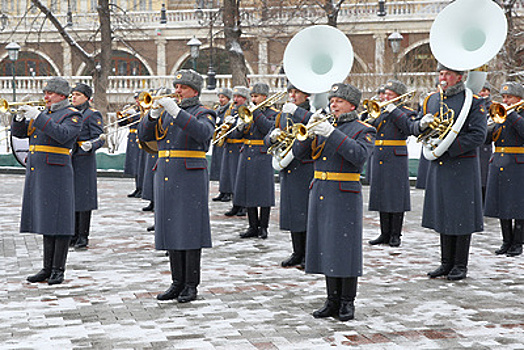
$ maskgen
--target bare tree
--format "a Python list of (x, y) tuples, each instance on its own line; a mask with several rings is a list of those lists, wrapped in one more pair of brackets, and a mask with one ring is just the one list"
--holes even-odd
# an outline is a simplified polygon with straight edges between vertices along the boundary
[(248, 72), (243, 51), (240, 42), (240, 38), (242, 34), (240, 16), (240, 0), (224, 0), (224, 10), (223, 14), (224, 30), (224, 34), (226, 43), (226, 47), (229, 55), (232, 74), (232, 82), (233, 86), (240, 85), (248, 86), (248, 81), (247, 76)]
[(340, 11), (341, 7), (345, 0), (324, 0), (322, 1), (316, 1), (316, 2), (320, 8), (321, 7), (325, 12), (327, 17), (327, 24), (334, 27), (337, 27), (338, 15)]
[(503, 49), (501, 53), (501, 57), (503, 62), (503, 69), (504, 73), (510, 80), (514, 80), (516, 77), (516, 73), (521, 72), (524, 68), (521, 61), (520, 63), (518, 48), (523, 39), (524, 33), (524, 26), (523, 19), (517, 15), (517, 13), (513, 10), (517, 0), (504, 0), (501, 5), (505, 12), (508, 24), (508, 35)]

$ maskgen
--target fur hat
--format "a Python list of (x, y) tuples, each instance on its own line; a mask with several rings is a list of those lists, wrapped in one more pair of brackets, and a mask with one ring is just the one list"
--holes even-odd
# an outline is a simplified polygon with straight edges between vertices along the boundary
[(491, 85), (487, 80), (484, 84), (482, 89), (485, 89), (490, 91), (492, 90), (492, 86)]
[(263, 83), (257, 83), (252, 86), (250, 94), (258, 94), (268, 96), (269, 94), (269, 87), (267, 84)]
[(53, 92), (68, 97), (71, 91), (71, 90), (70, 86), (68, 82), (68, 81), (63, 78), (59, 77), (53, 77), (49, 79), (48, 79), (43, 89), (44, 92)]
[(227, 88), (219, 88), (217, 92), (217, 96), (219, 95), (223, 95), (227, 97), (230, 101), (231, 100), (233, 95), (233, 91), (231, 89)]
[(359, 106), (362, 94), (360, 90), (356, 87), (352, 85), (348, 84), (340, 83), (332, 85), (332, 87), (328, 94), (329, 101), (333, 97), (338, 97), (343, 99), (349, 102), (355, 106), (356, 109)]
[(445, 66), (439, 62), (438, 62), (437, 66), (436, 71), (439, 72), (443, 70), (453, 71), (454, 72), (460, 75), (464, 75), (465, 72), (463, 71), (456, 70)]
[(290, 82), (288, 81), (287, 89), (288, 93), (291, 89), (295, 89), (302, 92), (303, 93), (309, 96), (310, 96), (310, 93), (307, 92), (299, 89), (294, 85)]
[(83, 83), (76, 83), (71, 90), (71, 92), (77, 91), (83, 94), (87, 97), (88, 100), (92, 98), (93, 92), (92, 88), (88, 85)]
[(398, 80), (392, 79), (390, 79), (390, 81), (389, 79), (384, 87), (386, 87), (384, 88), (390, 90), (399, 95), (403, 95), (407, 92), (407, 88), (405, 84)]
[(247, 99), (250, 97), (250, 92), (248, 88), (244, 86), (235, 86), (233, 89), (233, 96), (237, 95), (240, 96), (241, 96)]
[(200, 96), (203, 85), (204, 78), (198, 73), (193, 70), (181, 70), (175, 73), (175, 78), (173, 82), (173, 87), (177, 84), (185, 85), (190, 87), (197, 91)]
[(502, 85), (502, 86), (500, 90), (500, 94), (503, 95), (510, 95), (522, 98), (524, 98), (524, 87), (520, 84), (516, 82), (507, 82)]
[(383, 85), (381, 86), (377, 89), (377, 94), (385, 93), (386, 87)]

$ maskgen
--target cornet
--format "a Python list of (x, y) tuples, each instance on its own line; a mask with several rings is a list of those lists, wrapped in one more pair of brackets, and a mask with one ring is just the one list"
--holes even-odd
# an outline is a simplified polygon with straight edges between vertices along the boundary
[(521, 101), (510, 106), (506, 107), (501, 103), (497, 102), (493, 102), (489, 108), (489, 114), (494, 123), (501, 124), (505, 122), (508, 113), (524, 105), (524, 100)]
[[(41, 107), (45, 107), (47, 101), (43, 100), (34, 101), (14, 102), (9, 102), (5, 99), (1, 98), (3, 99), (0, 99), (0, 112), (3, 113), (9, 112), (13, 114), (19, 113), (17, 108), (11, 108), (15, 106), (18, 107), (25, 105), (28, 105)], [(38, 108), (43, 110), (45, 108)]]
[(379, 103), (379, 102), (372, 100), (363, 100), (363, 104), (369, 116), (364, 122), (368, 123), (376, 119), (381, 115), (382, 109), (386, 106), (390, 104), (398, 101), (410, 96), (414, 96), (416, 90), (412, 90), (391, 100)]
[(139, 102), (140, 106), (144, 109), (149, 109), (154, 108), (153, 105), (154, 101), (158, 100), (165, 97), (169, 97), (177, 99), (177, 103), (181, 102), (182, 98), (178, 93), (174, 93), (165, 95), (157, 96), (153, 96), (148, 92), (141, 92), (139, 96)]

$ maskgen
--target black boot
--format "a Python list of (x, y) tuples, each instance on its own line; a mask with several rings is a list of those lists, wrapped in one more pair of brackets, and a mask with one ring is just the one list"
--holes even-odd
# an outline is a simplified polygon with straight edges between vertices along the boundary
[(184, 287), (184, 274), (185, 272), (183, 268), (184, 264), (184, 257), (185, 255), (183, 251), (170, 250), (168, 253), (170, 263), (170, 267), (172, 279), (172, 283), (168, 289), (164, 292), (157, 295), (157, 300), (170, 300), (177, 299)]
[(341, 281), (340, 307), (339, 312), (339, 321), (346, 321), (354, 319), (354, 314), (355, 310), (354, 305), (354, 301), (356, 296), (357, 286), (357, 277), (350, 277), (346, 278), (342, 278)]
[(259, 228), (258, 211), (256, 207), (248, 207), (247, 210), (249, 226), (248, 230), (240, 235), (240, 238), (246, 238), (257, 237), (259, 234)]
[(74, 235), (70, 240), (69, 245), (70, 247), (74, 247), (75, 244), (78, 239), (80, 230), (79, 226), (80, 224), (80, 213), (82, 212), (75, 211), (75, 228)]
[(212, 197), (212, 201), (222, 201), (223, 197), (224, 199), (225, 193), (220, 192), (218, 196), (213, 198)]
[(246, 209), (245, 207), (241, 207), (237, 213), (236, 212), (236, 216), (242, 217), (246, 216)]
[(340, 305), (339, 278), (331, 277), (326, 276), (327, 299), (323, 307), (313, 312), (313, 317), (318, 318), (334, 317), (338, 316)]
[(52, 271), (51, 275), (48, 279), (48, 285), (61, 284), (64, 280), (64, 275), (67, 258), (68, 248), (69, 244), (70, 236), (55, 236), (55, 245), (53, 259)]
[(225, 193), (221, 199), (220, 201), (223, 202), (228, 202), (232, 200), (232, 194), (228, 193)]
[(234, 205), (233, 206), (229, 211), (224, 214), (226, 216), (233, 216), (237, 214), (241, 208), (240, 206)]
[(434, 278), (447, 275), (451, 270), (453, 266), (453, 259), (455, 248), (455, 241), (454, 236), (445, 235), (440, 233), (441, 262), (441, 265), (435, 270), (430, 272), (427, 274), (430, 278)]
[(136, 189), (131, 193), (130, 193), (126, 196), (130, 198), (135, 198), (139, 192), (140, 192), (138, 188)]
[(178, 302), (182, 303), (186, 303), (197, 299), (197, 287), (200, 281), (200, 269), (201, 253), (201, 249), (197, 249), (195, 250), (189, 250), (185, 251), (185, 285), (183, 289), (177, 298)]
[(466, 278), (470, 244), (471, 238), (471, 234), (466, 235), (456, 236), (456, 244), (454, 260), (454, 265), (452, 269), (447, 276), (448, 280), (460, 280)]
[(401, 238), (400, 240), (401, 235), (404, 215), (403, 211), (399, 213), (390, 213), (390, 232), (391, 236), (389, 241), (389, 245), (392, 247), (396, 247), (400, 246), (401, 242)]
[(154, 211), (154, 201), (150, 201), (149, 205), (143, 208), (142, 207), (142, 211)]
[(284, 267), (290, 267), (299, 265), (302, 263), (304, 256), (302, 255), (303, 253), (301, 250), (301, 244), (302, 236), (306, 235), (302, 232), (291, 232), (291, 233), (293, 252), (290, 257), (289, 257), (285, 260), (281, 262), (281, 266)]
[(76, 212), (80, 215), (76, 216), (78, 223), (78, 237), (75, 243), (74, 248), (78, 250), (86, 249), (88, 245), (88, 240), (90, 227), (91, 215), (92, 211), (83, 211), (81, 212)]
[(515, 226), (513, 232), (513, 239), (511, 245), (507, 251), (507, 255), (508, 257), (512, 257), (517, 256), (522, 254), (523, 249), (522, 244), (523, 246), (524, 234), (524, 220), (515, 220)]
[(153, 225), (146, 228), (147, 232), (155, 231), (155, 225)]
[(53, 262), (54, 246), (54, 236), (43, 235), (43, 269), (34, 275), (28, 276), (27, 281), (31, 283), (43, 282), (49, 278), (51, 274)]
[(261, 207), (260, 210), (259, 231), (258, 237), (262, 239), (267, 239), (268, 235), (268, 229), (270, 214), (270, 207)]
[(380, 228), (381, 232), (380, 236), (373, 240), (367, 242), (371, 245), (385, 244), (389, 244), (390, 238), (390, 231), (391, 227), (390, 222), (390, 213), (382, 212), (380, 212)]
[(500, 219), (501, 230), (502, 232), (503, 242), (499, 249), (495, 251), (495, 254), (506, 254), (511, 245), (513, 238), (513, 233), (512, 220), (510, 219)]

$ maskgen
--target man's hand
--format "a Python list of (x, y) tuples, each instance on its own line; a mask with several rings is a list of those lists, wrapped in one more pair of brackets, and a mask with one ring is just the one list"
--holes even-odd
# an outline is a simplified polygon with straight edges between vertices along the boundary
[(329, 137), (334, 130), (335, 129), (327, 120), (321, 122), (310, 129), (311, 133), (322, 136)]
[(270, 139), (271, 143), (275, 143), (279, 140), (278, 139), (282, 132), (282, 130), (278, 128), (275, 128), (270, 134)]
[(285, 114), (294, 114), (297, 108), (297, 107), (294, 103), (290, 102), (288, 102), (284, 104), (282, 108), (282, 113)]
[(21, 111), (27, 120), (28, 119), (34, 119), (40, 114), (40, 110), (37, 107), (28, 105), (23, 105), (19, 107), (19, 111)]
[(92, 149), (92, 142), (90, 141), (86, 141), (82, 143), (81, 146), (80, 146), (83, 151), (88, 152)]
[(162, 97), (156, 101), (158, 105), (162, 106), (166, 111), (168, 113), (174, 118), (176, 118), (181, 109), (180, 108), (173, 98), (167, 97)]
[(423, 131), (428, 128), (430, 123), (434, 121), (434, 116), (431, 114), (425, 114), (421, 119), (419, 123), (419, 130), (422, 131)]
[(389, 113), (390, 113), (395, 109), (397, 108), (395, 104), (392, 103), (388, 104), (385, 108), (385, 110)]

